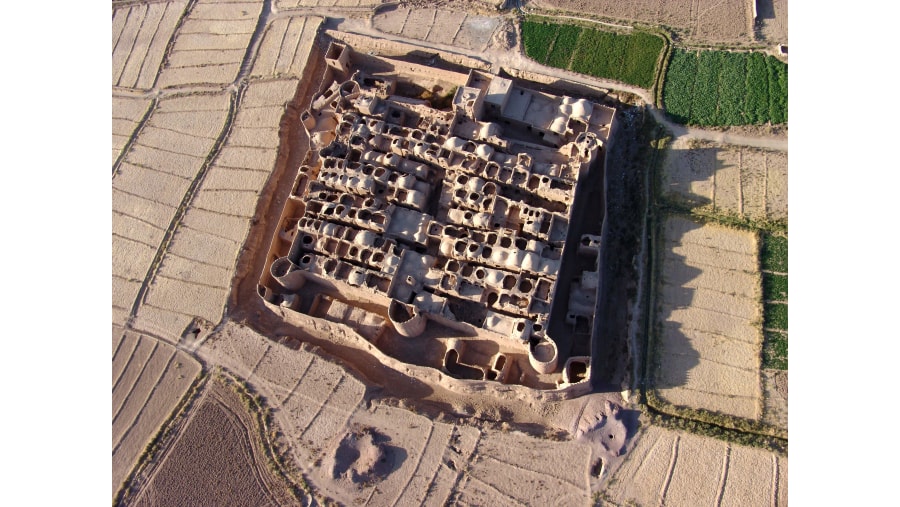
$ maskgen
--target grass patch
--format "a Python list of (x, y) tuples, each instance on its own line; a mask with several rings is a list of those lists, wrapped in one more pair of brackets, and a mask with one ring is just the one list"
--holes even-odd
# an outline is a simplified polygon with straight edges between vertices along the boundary
[(667, 112), (675, 121), (691, 125), (714, 126), (742, 125), (771, 123), (778, 124), (787, 122), (787, 65), (772, 56), (759, 53), (741, 53), (715, 50), (695, 51), (675, 48), (665, 75), (663, 98)]
[(765, 332), (765, 337), (763, 351), (763, 368), (783, 370), (788, 370), (788, 338), (787, 334), (776, 332)]
[(786, 304), (778, 303), (765, 303), (765, 328), (770, 329), (775, 329), (787, 331), (788, 327), (788, 307)]
[(763, 292), (764, 300), (769, 301), (786, 301), (788, 298), (788, 277), (785, 275), (775, 275), (764, 273), (763, 276)]
[(762, 270), (788, 273), (788, 238), (783, 236), (769, 235), (765, 235), (763, 243), (762, 256)]
[(662, 37), (653, 33), (636, 30), (629, 34), (609, 32), (573, 25), (554, 23), (547, 19), (529, 16), (522, 23), (522, 33), (526, 56), (547, 65), (597, 77), (606, 78), (649, 89), (653, 86), (658, 62), (665, 43)]

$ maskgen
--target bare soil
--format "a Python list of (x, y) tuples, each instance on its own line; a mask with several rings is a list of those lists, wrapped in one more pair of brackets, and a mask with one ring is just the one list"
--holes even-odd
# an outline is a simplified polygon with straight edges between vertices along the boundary
[(377, 30), (409, 38), (449, 45), (482, 52), (491, 44), (494, 35), (501, 23), (501, 19), (496, 16), (486, 16), (454, 9), (455, 5), (451, 3), (446, 6), (452, 9), (418, 8), (401, 6), (382, 8), (372, 19), (372, 24)]
[(659, 289), (657, 318), (661, 329), (657, 346), (660, 366), (655, 380), (657, 391), (662, 398), (676, 405), (708, 410), (753, 419), (761, 418), (762, 399), (760, 372), (761, 337), (760, 278), (758, 271), (756, 236), (752, 233), (711, 224), (700, 224), (683, 217), (673, 216), (666, 220), (663, 253), (662, 283)]
[(686, 433), (651, 427), (638, 436), (636, 447), (613, 477), (602, 496), (619, 505), (700, 505), (709, 504), (732, 505), (787, 505), (787, 459), (759, 449), (735, 445)]
[(787, 220), (787, 156), (784, 152), (705, 142), (679, 137), (668, 148), (663, 167), (663, 193), (694, 207), (706, 207), (711, 211), (742, 216), (754, 220)]
[[(612, 464), (627, 454), (628, 444), (636, 426), (636, 413), (606, 402), (617, 396), (595, 394), (569, 401), (536, 405), (488, 403), (489, 396), (454, 396), (451, 392), (431, 393), (436, 400), (424, 404), (415, 400), (423, 395), (414, 378), (396, 379), (396, 384), (410, 384), (402, 402), (386, 395), (385, 389), (333, 362), (320, 351), (303, 343), (296, 349), (275, 343), (248, 328), (229, 323), (199, 346), (198, 352), (209, 364), (219, 364), (249, 379), (273, 408), (277, 423), (287, 436), (298, 464), (321, 494), (345, 503), (363, 502), (379, 505), (485, 501), (521, 504), (544, 504), (563, 497), (565, 504), (585, 504), (596, 479), (588, 480), (590, 470), (599, 460)], [(578, 438), (549, 439), (552, 429)], [(521, 488), (523, 475), (543, 488)], [(426, 415), (421, 415), (403, 407), (414, 406)], [(400, 385), (391, 387), (391, 394), (400, 389)], [(440, 392), (439, 385), (427, 389)]]
[(762, 420), (767, 423), (786, 430), (788, 427), (788, 371), (767, 369), (762, 370), (762, 384), (765, 401)]
[(666, 26), (675, 30), (677, 35), (686, 43), (705, 44), (727, 43), (740, 44), (748, 44), (753, 42), (752, 24), (752, 15), (749, 4), (741, 0), (716, 1), (712, 0), (682, 0), (659, 3), (655, 0), (639, 0), (631, 2), (618, 2), (611, 0), (529, 0), (526, 5), (539, 9), (568, 12), (576, 15), (587, 14), (616, 20)]
[(200, 372), (200, 365), (194, 358), (166, 343), (155, 339), (129, 332), (118, 334), (118, 340), (113, 352), (112, 429), (112, 489), (114, 494), (121, 486), (123, 481), (135, 465), (138, 457), (164, 421), (172, 412)]

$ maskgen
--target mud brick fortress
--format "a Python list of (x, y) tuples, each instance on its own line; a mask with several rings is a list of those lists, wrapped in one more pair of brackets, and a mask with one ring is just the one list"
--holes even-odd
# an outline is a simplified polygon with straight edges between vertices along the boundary
[[(522, 87), (515, 80), (473, 69), (466, 74), (354, 51), (349, 45), (334, 41), (327, 50), (324, 81), (300, 119), (311, 144), (300, 168), (271, 246), (259, 290), (266, 303), (349, 326), (384, 353), (403, 362), (433, 367), (453, 378), (521, 385), (537, 389), (563, 389), (590, 379), (590, 354), (573, 355), (570, 334), (592, 330), (599, 284), (600, 235), (569, 237), (579, 183), (592, 171), (603, 171), (603, 154), (616, 110), (587, 100), (549, 94)], [(451, 107), (436, 110), (429, 101), (397, 92), (409, 83), (426, 83), (445, 93)], [(581, 269), (561, 285), (560, 275), (566, 249), (576, 249)]]

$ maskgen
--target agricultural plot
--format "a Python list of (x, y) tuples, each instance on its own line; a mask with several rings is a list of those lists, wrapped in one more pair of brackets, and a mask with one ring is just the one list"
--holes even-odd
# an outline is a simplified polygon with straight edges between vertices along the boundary
[(765, 343), (763, 351), (763, 367), (781, 370), (788, 370), (788, 311), (788, 273), (787, 258), (788, 240), (786, 236), (765, 234), (761, 253), (762, 261), (763, 284)]
[(671, 216), (664, 222), (664, 236), (659, 267), (660, 281), (657, 299), (657, 335), (655, 349), (658, 367), (654, 378), (656, 392), (660, 398), (674, 405), (717, 412), (754, 420), (761, 417), (762, 394), (760, 390), (760, 351), (762, 344), (760, 329), (760, 284), (757, 260), (757, 242), (754, 234), (709, 223), (701, 225), (681, 216)]
[(112, 164), (118, 159), (127, 143), (131, 138), (135, 130), (146, 113), (152, 102), (151, 99), (123, 97), (114, 97), (112, 99)]
[(267, 27), (251, 75), (255, 77), (276, 76), (283, 76), (300, 77), (305, 67), (313, 46), (317, 31), (322, 22), (322, 17), (302, 17), (278, 18)]
[(678, 432), (652, 426), (638, 436), (635, 447), (622, 465), (614, 474), (602, 494), (603, 498), (617, 505), (704, 505), (743, 506), (758, 505), (787, 506), (787, 483), (788, 459), (767, 451), (728, 443), (687, 433)]
[(651, 25), (660, 25), (672, 28), (685, 42), (701, 44), (734, 43), (753, 43), (752, 24), (752, 14), (748, 3), (740, 0), (688, 0), (660, 2), (656, 0), (637, 0), (626, 2), (611, 0), (530, 0), (529, 6), (540, 9), (556, 10), (566, 11), (574, 16), (593, 15), (627, 22), (638, 22)]
[(238, 394), (218, 380), (211, 380), (190, 418), (147, 481), (131, 503), (137, 506), (172, 505), (294, 505), (298, 503), (284, 479), (273, 474), (268, 464), (268, 458), (259, 438), (260, 430), (255, 414), (250, 413)]
[(536, 18), (527, 18), (522, 24), (522, 34), (526, 55), (541, 63), (598, 77), (611, 79), (650, 89), (653, 84), (657, 64), (664, 42), (661, 37), (646, 32), (636, 31), (626, 35), (570, 25), (555, 24)]
[(679, 137), (668, 147), (662, 168), (662, 194), (666, 199), (691, 207), (704, 207), (714, 212), (737, 215), (753, 220), (786, 220), (788, 215), (787, 184), (787, 155), (783, 152), (703, 142)]
[(119, 334), (112, 355), (112, 490), (114, 494), (134, 467), (139, 456), (155, 435), (163, 421), (170, 415), (200, 372), (200, 364), (189, 355), (164, 342), (149, 337), (128, 332)]
[(132, 307), (166, 233), (193, 180), (198, 174), (225, 122), (228, 108), (228, 96), (219, 94), (168, 98), (160, 100), (112, 179), (112, 274), (114, 321), (123, 324)]
[(176, 36), (170, 53), (160, 75), (158, 84), (162, 88), (170, 88), (193, 84), (210, 85), (221, 85), (231, 83), (237, 76), (257, 23), (263, 3), (250, 1), (230, 3), (223, 5), (212, 0), (199, 0), (186, 17)]
[(787, 65), (773, 57), (757, 53), (740, 53), (721, 51), (691, 51), (675, 48), (665, 79), (663, 95), (666, 111), (675, 121), (691, 125), (712, 126), (746, 125), (771, 123), (778, 124), (787, 122)]
[(275, 4), (280, 12), (287, 9), (315, 7), (345, 7), (349, 8), (360, 7), (373, 7), (381, 3), (383, 0), (276, 0)]
[(465, 12), (439, 9), (406, 8), (392, 5), (381, 10), (372, 18), (372, 25), (380, 31), (423, 41), (460, 47), (483, 52), (490, 45), (493, 35), (500, 23), (500, 18), (481, 16)]
[(153, 87), (156, 80), (167, 44), (171, 38), (178, 20), (182, 16), (186, 3), (182, 1), (139, 4), (114, 9), (112, 21), (112, 85), (127, 88), (149, 89)]
[(279, 127), (286, 103), (294, 98), (298, 80), (276, 80), (250, 83), (244, 92), (232, 124), (229, 135), (193, 193), (180, 224), (176, 228), (144, 301), (137, 313), (135, 324), (140, 328), (153, 330), (161, 335), (177, 339), (195, 315), (215, 324), (220, 320), (231, 285), (236, 259), (250, 227), (260, 193), (274, 167), (280, 139)]

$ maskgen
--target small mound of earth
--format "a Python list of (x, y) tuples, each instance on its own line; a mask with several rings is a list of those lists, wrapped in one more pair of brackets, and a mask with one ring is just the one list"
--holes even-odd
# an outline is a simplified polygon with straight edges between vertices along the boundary
[(390, 453), (390, 446), (383, 445), (387, 438), (379, 434), (373, 428), (364, 428), (345, 435), (332, 456), (334, 463), (332, 470), (332, 479), (343, 479), (357, 485), (363, 485), (382, 478), (390, 472), (392, 460)]

